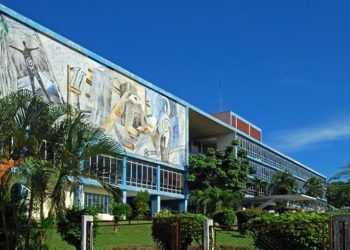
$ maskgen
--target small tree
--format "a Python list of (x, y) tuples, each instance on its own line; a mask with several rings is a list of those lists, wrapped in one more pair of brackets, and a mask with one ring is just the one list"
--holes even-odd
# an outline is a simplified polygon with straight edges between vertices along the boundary
[(143, 191), (138, 192), (135, 198), (134, 202), (135, 206), (136, 214), (139, 219), (145, 219), (150, 211), (149, 203), (150, 199), (150, 196), (147, 190)]
[(277, 171), (274, 175), (271, 180), (270, 191), (273, 195), (285, 195), (289, 194), (296, 193), (298, 186), (297, 180), (296, 179), (292, 174), (287, 171), (285, 172), (281, 171)]
[(306, 194), (313, 197), (322, 197), (324, 193), (323, 189), (324, 187), (324, 185), (321, 179), (320, 178), (312, 177), (305, 182), (304, 187), (306, 190)]
[[(77, 250), (81, 249), (81, 219), (83, 215), (92, 215), (95, 217), (97, 214), (97, 210), (88, 208), (80, 209), (76, 208), (72, 208), (74, 209), (69, 209), (65, 212), (63, 217), (62, 215), (58, 217), (57, 230), (61, 235), (62, 239), (64, 240), (71, 245), (73, 245)], [(94, 222), (94, 236), (95, 238), (97, 225)]]
[(112, 209), (111, 209), (113, 217), (114, 217), (114, 230), (116, 230), (116, 226), (120, 220), (124, 219), (125, 218), (130, 218), (130, 217), (132, 214), (132, 209), (130, 205), (126, 203), (125, 204), (121, 202), (116, 202), (118, 203), (112, 203)]

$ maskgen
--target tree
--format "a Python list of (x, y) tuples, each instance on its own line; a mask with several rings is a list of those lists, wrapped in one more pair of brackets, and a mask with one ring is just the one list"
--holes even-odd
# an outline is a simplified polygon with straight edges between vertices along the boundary
[(130, 205), (126, 203), (118, 202), (117, 203), (113, 202), (111, 208), (112, 214), (114, 218), (114, 230), (116, 230), (116, 226), (120, 220), (124, 219), (125, 218), (130, 218), (130, 217), (132, 214), (132, 209)]
[(277, 171), (273, 176), (271, 180), (270, 188), (270, 192), (274, 195), (285, 195), (289, 194), (296, 193), (298, 188), (298, 184), (296, 179), (292, 174), (287, 171)]
[(340, 171), (331, 178), (330, 179), (328, 184), (327, 185), (327, 199), (330, 205), (332, 205), (337, 208), (348, 207), (350, 207), (350, 162), (345, 165), (340, 167)]
[(324, 187), (324, 185), (321, 179), (320, 178), (312, 177), (311, 177), (304, 183), (304, 187), (306, 190), (306, 194), (313, 197), (322, 197), (324, 193), (323, 189)]
[[(55, 215), (64, 218), (65, 214), (65, 208), (66, 193), (71, 192), (80, 181), (80, 176), (84, 175), (84, 171), (81, 167), (83, 162), (95, 156), (100, 155), (112, 157), (119, 157), (123, 150), (119, 143), (106, 135), (104, 131), (92, 125), (85, 113), (76, 110), (69, 106), (45, 102), (41, 97), (34, 95), (29, 91), (21, 90), (0, 98), (0, 164), (5, 161), (15, 162), (11, 166), (17, 171), (7, 171), (5, 175), (20, 176), (15, 184), (23, 185), (27, 189), (26, 206), (27, 211), (26, 215), (25, 240), (25, 249), (29, 249), (29, 242), (34, 221), (33, 213), (39, 211), (41, 224), (44, 222), (44, 202), (48, 200), (50, 215)], [(3, 200), (9, 203), (0, 203), (1, 218), (6, 219), (3, 215), (9, 204), (14, 206), (13, 196)], [(0, 194), (9, 193), (8, 184), (3, 181), (8, 179), (2, 175), (0, 181)], [(17, 235), (18, 229), (17, 216), (15, 213), (13, 217)], [(12, 211), (17, 211), (15, 206)], [(18, 234), (15, 239), (19, 238)]]
[(336, 182), (328, 183), (327, 187), (327, 191), (326, 196), (327, 194), (327, 200), (329, 204), (337, 208), (348, 207), (350, 207), (350, 181), (345, 182), (339, 181)]
[(237, 194), (242, 197), (243, 197), (246, 192), (246, 186), (252, 182), (249, 175), (254, 173), (254, 170), (250, 167), (246, 152), (242, 150), (239, 150), (236, 158), (235, 152), (235, 148), (238, 142), (234, 141), (224, 150), (217, 150), (210, 147), (205, 155), (194, 155), (190, 157), (188, 182), (190, 190), (203, 190), (212, 187), (216, 187), (220, 189), (226, 189)]
[(210, 187), (204, 190), (194, 190), (191, 194), (189, 202), (190, 203), (190, 207), (194, 212), (203, 214), (207, 216), (212, 216), (216, 212), (223, 211), (226, 209), (237, 209), (238, 205), (238, 202), (241, 197), (237, 194), (230, 191), (226, 189), (222, 189), (215, 187)]
[(237, 151), (237, 157), (235, 153), (235, 148), (237, 145), (237, 141), (233, 141), (230, 145), (223, 150), (218, 150), (209, 148), (205, 155), (195, 155), (190, 157), (188, 184), (191, 191), (190, 200), (190, 207), (193, 211), (202, 213), (206, 215), (210, 216), (215, 212), (221, 211), (224, 209), (229, 209), (236, 208), (240, 199), (246, 194), (247, 186), (252, 185), (252, 179), (248, 176), (254, 173), (254, 170), (250, 167), (246, 152), (242, 150)]
[(140, 219), (145, 219), (150, 211), (149, 203), (150, 199), (150, 196), (147, 190), (143, 191), (138, 192), (134, 200), (134, 203), (137, 217)]

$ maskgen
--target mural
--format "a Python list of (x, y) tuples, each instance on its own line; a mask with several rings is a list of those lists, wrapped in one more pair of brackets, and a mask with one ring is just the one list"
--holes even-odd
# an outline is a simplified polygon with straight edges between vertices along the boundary
[(129, 152), (145, 157), (177, 165), (184, 165), (186, 161), (186, 111), (185, 107), (162, 95), (142, 85), (130, 78), (93, 60), (18, 22), (5, 15), (0, 15), (0, 49), (1, 53), (0, 70), (0, 94), (3, 95), (15, 90), (26, 88), (42, 96), (48, 101), (61, 102), (67, 102), (88, 114), (94, 124), (101, 127), (109, 134), (118, 140), (125, 148)]

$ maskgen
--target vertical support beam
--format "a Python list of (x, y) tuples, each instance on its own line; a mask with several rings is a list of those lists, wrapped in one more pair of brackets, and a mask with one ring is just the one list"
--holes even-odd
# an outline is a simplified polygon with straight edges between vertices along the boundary
[(126, 190), (122, 190), (122, 201), (125, 205), (127, 202), (127, 191)]
[(127, 159), (124, 155), (122, 163), (122, 189), (124, 190), (126, 189), (127, 181)]
[(214, 231), (212, 225), (213, 227), (213, 220), (211, 219), (206, 219), (204, 222), (204, 227), (203, 225), (204, 230), (203, 235), (204, 236), (203, 243), (203, 249), (206, 250), (213, 250), (214, 248), (214, 241), (215, 243), (214, 235)]
[(179, 204), (179, 211), (182, 212), (187, 212), (188, 200), (186, 199), (182, 200), (181, 200)]
[[(87, 222), (89, 222), (93, 223), (93, 216), (89, 215), (84, 215), (82, 216), (81, 231), (82, 235), (81, 236), (81, 249), (83, 250), (87, 250), (87, 241), (88, 233)], [(90, 235), (93, 235), (93, 232), (90, 232)], [(92, 236), (89, 237), (93, 238)]]
[(160, 211), (161, 205), (161, 199), (160, 195), (151, 195), (151, 211), (152, 217), (154, 217), (156, 213)]
[(157, 178), (157, 191), (160, 191), (161, 187), (161, 169), (160, 165), (157, 165), (157, 176), (156, 174)]

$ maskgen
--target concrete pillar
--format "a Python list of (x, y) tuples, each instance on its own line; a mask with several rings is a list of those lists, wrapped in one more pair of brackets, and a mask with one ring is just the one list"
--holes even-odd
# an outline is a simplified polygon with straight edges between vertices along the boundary
[(186, 199), (182, 200), (181, 200), (179, 204), (179, 211), (182, 212), (187, 212), (188, 200)]
[(127, 202), (127, 191), (126, 190), (122, 190), (122, 201), (125, 205)]
[(122, 184), (121, 182), (122, 186), (121, 184), (122, 189), (126, 189), (127, 181), (127, 158), (125, 157), (123, 157), (122, 168)]
[(211, 219), (207, 219), (204, 221), (203, 230), (204, 228), (203, 237), (204, 235), (203, 244), (203, 249), (206, 250), (213, 250), (214, 248), (213, 244), (211, 244), (211, 241), (215, 242), (214, 239), (214, 235), (212, 225), (213, 227), (213, 220)]
[[(83, 250), (87, 250), (87, 244), (88, 230), (93, 230), (93, 216), (89, 215), (84, 215), (82, 216), (81, 233), (82, 231), (81, 240), (81, 249)], [(89, 241), (90, 249), (92, 249), (93, 243), (93, 237), (90, 237), (90, 243)], [(90, 223), (90, 228), (87, 228), (88, 224), (89, 221)], [(92, 236), (93, 234), (93, 232), (89, 232), (91, 233)]]
[(159, 212), (161, 209), (161, 199), (160, 195), (151, 195), (151, 214), (153, 218), (155, 215), (155, 213)]
[(157, 165), (157, 176), (156, 174), (157, 178), (157, 191), (160, 191), (161, 183), (161, 169), (160, 165)]

